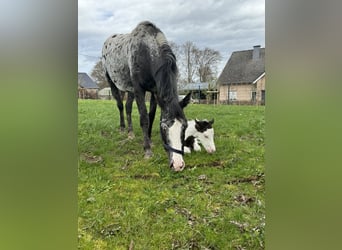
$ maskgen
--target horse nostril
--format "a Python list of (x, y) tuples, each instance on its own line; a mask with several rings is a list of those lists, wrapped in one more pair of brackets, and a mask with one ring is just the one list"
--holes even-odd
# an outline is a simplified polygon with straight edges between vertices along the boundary
[(213, 153), (217, 150), (211, 148), (206, 151), (209, 153)]
[(170, 164), (170, 167), (173, 171), (178, 172), (182, 171), (185, 167), (185, 163), (183, 162), (182, 161), (182, 165), (178, 167), (176, 167), (172, 164), (171, 166)]

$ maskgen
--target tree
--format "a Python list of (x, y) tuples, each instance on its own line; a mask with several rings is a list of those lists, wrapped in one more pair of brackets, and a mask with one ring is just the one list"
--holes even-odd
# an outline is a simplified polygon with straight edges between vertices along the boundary
[(206, 82), (210, 82), (216, 77), (217, 73), (217, 66), (220, 61), (222, 57), (218, 51), (208, 48), (202, 50), (197, 47), (194, 42), (188, 41), (183, 44), (179, 46), (172, 41), (171, 46), (177, 58), (177, 63), (180, 71), (179, 84), (183, 84), (190, 83), (195, 81)]
[(105, 76), (105, 72), (103, 68), (102, 62), (100, 59), (95, 65), (91, 73), (92, 78), (94, 79), (96, 83), (99, 87), (101, 89), (102, 89), (109, 86), (108, 84)]
[(186, 83), (190, 83), (194, 81), (194, 77), (197, 69), (196, 63), (199, 51), (199, 50), (196, 45), (192, 42), (191, 41), (187, 41), (182, 45), (181, 46), (182, 61), (181, 66), (183, 66), (184, 74), (184, 76)]
[(172, 50), (172, 51), (176, 57), (177, 63), (180, 60), (181, 56), (181, 47), (176, 43), (172, 41), (170, 41), (168, 42)]
[(209, 48), (206, 48), (203, 50), (198, 51), (196, 66), (197, 64), (197, 74), (199, 78), (200, 82), (208, 82), (212, 81), (217, 73), (216, 71), (217, 69), (217, 65), (221, 59), (222, 58), (219, 52)]

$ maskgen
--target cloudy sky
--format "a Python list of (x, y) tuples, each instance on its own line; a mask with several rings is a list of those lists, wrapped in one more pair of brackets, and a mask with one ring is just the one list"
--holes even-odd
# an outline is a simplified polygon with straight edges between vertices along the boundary
[(233, 51), (252, 49), (253, 45), (258, 45), (265, 46), (265, 5), (264, 0), (104, 0), (100, 1), (96, 0), (78, 0), (78, 72), (85, 72), (89, 74), (100, 57), (103, 43), (111, 34), (118, 33), (128, 33), (132, 31), (139, 22), (146, 20), (153, 21), (163, 32), (169, 41), (172, 41), (180, 45), (187, 41), (192, 41), (201, 49), (206, 47), (220, 51), (223, 58), (221, 63), (218, 68), (218, 72), (221, 72)]

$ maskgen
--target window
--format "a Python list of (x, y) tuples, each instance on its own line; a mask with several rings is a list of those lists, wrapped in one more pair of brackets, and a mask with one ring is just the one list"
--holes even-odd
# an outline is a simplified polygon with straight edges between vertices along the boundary
[(228, 94), (228, 99), (230, 100), (234, 100), (232, 101), (237, 100), (237, 92), (235, 91), (229, 91)]
[(256, 92), (254, 91), (252, 91), (252, 97), (251, 95), (252, 102), (255, 102), (256, 100)]

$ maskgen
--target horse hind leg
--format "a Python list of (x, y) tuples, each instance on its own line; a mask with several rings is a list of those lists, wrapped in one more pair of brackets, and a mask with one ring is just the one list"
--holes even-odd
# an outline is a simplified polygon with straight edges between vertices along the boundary
[(119, 92), (118, 97), (113, 97), (116, 99), (117, 103), (117, 108), (119, 109), (120, 117), (120, 131), (123, 132), (125, 131), (125, 124), (124, 117), (124, 113), (123, 109), (124, 109), (123, 103), (122, 99), (123, 101), (122, 94), (121, 96)]
[(119, 110), (120, 116), (120, 130), (122, 133), (125, 129), (125, 125), (124, 118), (122, 97), (124, 93), (117, 88), (114, 83), (109, 76), (107, 72), (106, 74), (106, 78), (111, 88), (112, 95), (116, 101), (118, 110)]
[(135, 137), (134, 134), (133, 130), (131, 114), (132, 112), (132, 106), (134, 99), (134, 93), (130, 92), (128, 92), (127, 95), (127, 99), (125, 107), (126, 111), (126, 115), (128, 127), (128, 137), (129, 139), (133, 139)]

